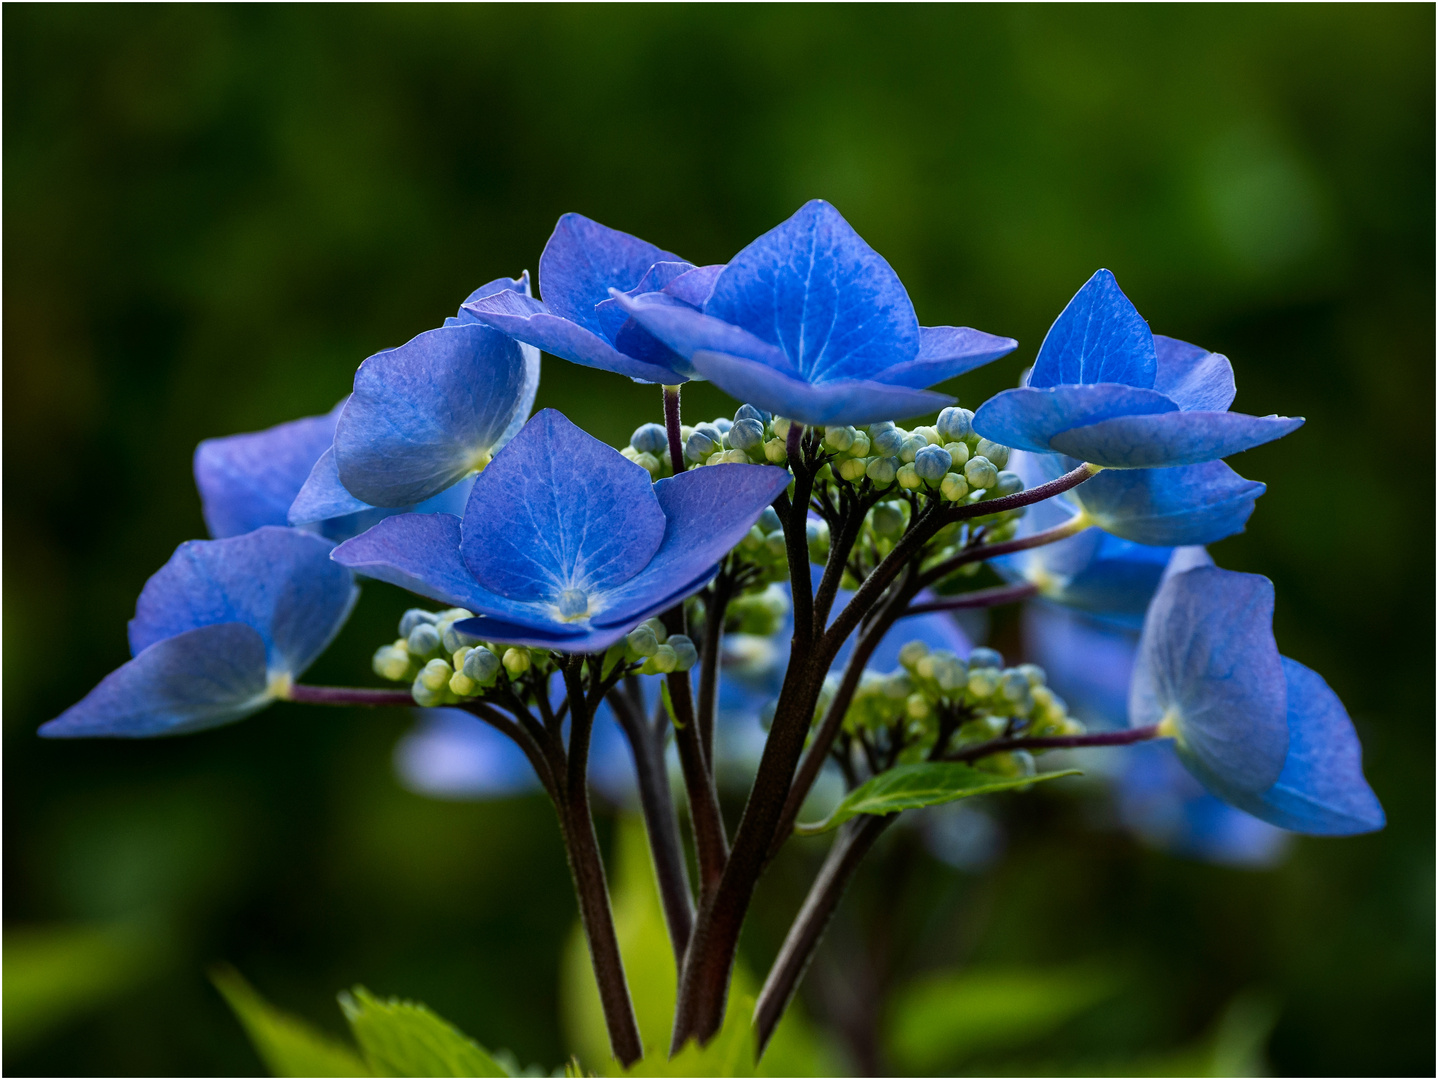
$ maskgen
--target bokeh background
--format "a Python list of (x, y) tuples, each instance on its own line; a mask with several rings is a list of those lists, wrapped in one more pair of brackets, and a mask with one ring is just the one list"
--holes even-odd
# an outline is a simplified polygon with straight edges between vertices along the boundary
[[(1301, 839), (1279, 868), (1259, 872), (1190, 863), (1083, 824), (1074, 804), (1046, 795), (1005, 807), (1006, 857), (962, 871), (894, 845), (904, 876), (861, 877), (805, 994), (807, 1012), (852, 1068), (865, 1064), (852, 1029), (882, 1022), (884, 995), (938, 965), (1100, 961), (1127, 981), (1116, 1002), (983, 1069), (1080, 1070), (1197, 1041), (1232, 1002), (1257, 994), (1277, 1015), (1266, 1057), (1277, 1074), (1431, 1074), (1434, 1068), (1433, 583), (1434, 10), (1427, 6), (1017, 7), (32, 6), (4, 10), (4, 1071), (25, 1075), (253, 1073), (259, 1063), (203, 972), (229, 960), (275, 1001), (338, 1031), (334, 991), (355, 983), (424, 1000), (486, 1043), (552, 1069), (569, 1051), (557, 1014), (560, 957), (575, 914), (551, 810), (538, 798), (483, 804), (427, 802), (395, 784), (390, 753), (409, 716), (278, 707), (241, 725), (191, 738), (136, 744), (40, 742), (33, 732), (126, 658), (124, 626), (141, 585), (180, 541), (204, 533), (188, 465), (197, 441), (329, 409), (363, 357), (437, 324), (480, 281), (534, 267), (556, 216), (574, 209), (702, 262), (719, 262), (813, 196), (831, 200), (902, 275), (925, 324), (961, 323), (1020, 338), (1020, 352), (950, 386), (970, 407), (1015, 379), (1067, 298), (1098, 265), (1112, 268), (1153, 327), (1233, 357), (1243, 412), (1306, 415), (1301, 432), (1234, 462), (1270, 487), (1246, 533), (1216, 547), (1222, 564), (1274, 578), (1283, 651), (1324, 673), (1351, 709), (1389, 828), (1342, 843)], [(547, 359), (539, 399), (616, 444), (657, 412), (658, 390)], [(368, 681), (367, 658), (406, 603), (399, 591), (374, 587), (313, 681)], [(755, 968), (772, 955), (813, 860), (801, 851), (776, 867), (746, 949)], [(685, 396), (690, 419), (732, 412), (733, 404), (707, 386)], [(865, 912), (887, 918), (877, 943), (860, 931)]]

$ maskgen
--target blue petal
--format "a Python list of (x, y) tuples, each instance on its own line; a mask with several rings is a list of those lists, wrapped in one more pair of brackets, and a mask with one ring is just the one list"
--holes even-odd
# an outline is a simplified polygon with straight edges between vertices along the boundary
[(1106, 470), (1071, 491), (1072, 496), (1101, 528), (1112, 534), (1142, 544), (1175, 546), (1209, 544), (1243, 531), (1258, 498), (1267, 490), (1262, 483), (1248, 481), (1222, 462), (1212, 461), (1196, 465), (1157, 469)]
[(778, 415), (807, 424), (824, 425), (859, 425), (931, 413), (955, 402), (951, 396), (866, 380), (836, 380), (814, 385), (761, 362), (719, 352), (697, 352), (691, 361), (697, 371), (738, 401), (747, 402)]
[(289, 511), (290, 524), (300, 526), (317, 523), (322, 536), (338, 542), (361, 534), (388, 516), (408, 512), (461, 514), (468, 498), (473, 478), (466, 478), (437, 495), (413, 507), (375, 508), (354, 498), (340, 483), (332, 447), (321, 456)]
[(238, 720), (265, 707), (269, 702), (265, 643), (252, 627), (232, 622), (195, 627), (150, 645), (105, 678), (83, 700), (40, 728), (39, 735), (51, 738), (94, 737), (142, 737), (190, 732)]
[(1155, 386), (1156, 358), (1153, 336), (1145, 320), (1119, 288), (1111, 272), (1102, 268), (1076, 293), (1047, 333), (1027, 382), (1033, 388), (1080, 384), (1113, 383), (1147, 389)]
[[(647, 293), (664, 291), (673, 281), (697, 268), (686, 262), (659, 262), (650, 267), (636, 286), (628, 290), (618, 290), (631, 298)], [(613, 296), (607, 294), (605, 299), (596, 305), (595, 313), (603, 335), (612, 342), (622, 326), (630, 317)]]
[(281, 527), (265, 527), (243, 536), (213, 541), (191, 541), (179, 546), (168, 562), (145, 583), (128, 630), (132, 656), (161, 641), (198, 627), (226, 623), (242, 623), (257, 632), (265, 643), (269, 670), (299, 676), (326, 647), (343, 624), (359, 594), (350, 573), (330, 560), (332, 544), (312, 534)]
[(1024, 606), (1023, 621), (1026, 656), (1045, 669), (1048, 684), (1069, 703), (1070, 711), (1087, 725), (1097, 729), (1113, 729), (1126, 726), (1130, 684), (1138, 645), (1138, 629), (1046, 602)]
[(805, 379), (817, 382), (835, 379), (875, 379), (888, 367), (913, 360), (919, 355), (919, 327), (911, 301), (893, 268), (854, 231), (833, 206), (821, 200), (812, 200), (782, 224), (752, 242), (727, 264), (705, 306), (705, 313), (745, 329), (771, 345), (779, 347)]
[(1268, 822), (1290, 830), (1317, 835), (1349, 835), (1381, 829), (1386, 821), (1383, 809), (1363, 776), (1360, 745), (1354, 727), (1340, 700), (1318, 674), (1285, 656), (1282, 660), (1287, 690), (1288, 755), (1276, 784), (1261, 795), (1238, 802), (1241, 807)]
[(667, 526), (649, 474), (611, 447), (590, 436), (553, 409), (539, 412), (476, 480), (466, 511), (462, 551), (466, 565), (482, 587), (515, 599), (554, 602), (562, 590), (577, 588), (593, 593), (612, 588), (638, 574), (660, 546)]
[[(1087, 385), (1062, 385), (1044, 389), (1025, 387), (1003, 391), (981, 405), (973, 420), (974, 429), (982, 436), (1003, 445), (1039, 453), (1054, 453), (1053, 439), (1060, 433), (1113, 418), (1137, 415), (1161, 415), (1178, 412), (1176, 404), (1156, 391), (1111, 383)], [(1081, 458), (1099, 464), (1108, 463), (1094, 458)]]
[(299, 419), (258, 432), (204, 440), (197, 446), (193, 460), (193, 471), (209, 533), (214, 539), (240, 535), (265, 525), (287, 525), (289, 509), (317, 460), (330, 446), (341, 405), (329, 414)]
[(476, 302), (468, 308), (481, 322), (532, 346), (571, 362), (624, 375), (636, 380), (672, 384), (686, 382), (688, 375), (627, 356), (619, 351), (600, 334), (548, 311), (544, 304), (515, 292), (502, 292)]
[(335, 435), (335, 457), (341, 482), (353, 495), (374, 507), (409, 506), (439, 493), (481, 465), (500, 446), (516, 420), (528, 414), (538, 382), (518, 344), (500, 332), (481, 325), (461, 325), (426, 331), (402, 346), (371, 356), (357, 370), (353, 393), (340, 418)]
[(494, 799), (526, 794), (540, 786), (529, 760), (511, 739), (469, 713), (456, 708), (415, 709), (417, 724), (395, 747), (395, 767), (404, 786), (419, 794), (442, 799)]
[(1303, 425), (1303, 418), (1258, 417), (1228, 412), (1178, 412), (1162, 414), (1117, 416), (1056, 433), (1050, 440), (1051, 448), (1072, 457), (1115, 468), (1143, 468), (1188, 465), (1215, 460), (1285, 436)]
[(445, 319), (443, 326), (472, 324), (479, 321), (473, 312), (467, 306), (489, 296), (506, 291), (512, 291), (527, 297), (532, 295), (528, 271), (526, 269), (519, 279), (504, 277), (488, 282), (476, 289), (466, 297), (455, 315)]
[(701, 309), (712, 293), (713, 287), (724, 268), (724, 264), (714, 264), (695, 268), (672, 280), (663, 287), (662, 291), (684, 302)]
[(924, 388), (973, 370), (1007, 354), (1017, 347), (1017, 340), (988, 334), (966, 327), (920, 327), (920, 349), (917, 359), (891, 366), (876, 377), (881, 381), (891, 385)]
[(603, 610), (596, 615), (595, 624), (602, 627), (621, 625), (627, 629), (702, 587), (712, 575), (717, 563), (744, 537), (763, 511), (789, 485), (788, 471), (770, 466), (723, 464), (694, 469), (659, 481), (652, 487), (666, 522), (662, 543), (642, 571), (630, 580), (602, 594)]
[(692, 358), (699, 351), (721, 352), (750, 359), (798, 378), (799, 374), (782, 351), (742, 328), (696, 310), (686, 303), (664, 293), (651, 293), (632, 298), (616, 291), (611, 295), (615, 303), (637, 323), (680, 356)]
[(1174, 400), (1183, 411), (1228, 411), (1236, 394), (1236, 386), (1231, 365), (1226, 357), (1178, 340), (1154, 334), (1157, 366), (1153, 388)]
[(595, 310), (596, 306), (608, 298), (610, 287), (625, 291), (635, 287), (653, 264), (661, 262), (685, 262), (682, 258), (628, 234), (611, 229), (578, 214), (568, 213), (560, 218), (540, 258), (539, 283), (543, 300), (552, 313), (576, 323), (598, 335), (602, 332)]
[(1232, 802), (1264, 791), (1278, 779), (1288, 749), (1287, 698), (1283, 669), (1272, 634), (1273, 586), (1266, 578), (1206, 566), (1169, 577), (1156, 594), (1145, 621), (1130, 697), (1130, 721), (1136, 727), (1169, 719), (1177, 727), (1176, 746), (1183, 762), (1209, 790)]

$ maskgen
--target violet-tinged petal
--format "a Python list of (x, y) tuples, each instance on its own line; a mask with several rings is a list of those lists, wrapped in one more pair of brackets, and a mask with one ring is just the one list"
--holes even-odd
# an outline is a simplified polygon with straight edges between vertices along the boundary
[(725, 264), (713, 264), (695, 268), (675, 278), (663, 287), (662, 291), (678, 299), (701, 309), (712, 293), (714, 284), (725, 267)]
[(1231, 364), (1226, 357), (1191, 344), (1160, 335), (1154, 335), (1157, 365), (1153, 388), (1174, 400), (1183, 411), (1228, 411), (1236, 394), (1236, 386)]
[(341, 405), (328, 414), (286, 422), (264, 431), (203, 440), (197, 447), (193, 459), (193, 473), (201, 498), (203, 516), (212, 539), (240, 535), (265, 525), (287, 525), (289, 508), (319, 457), (330, 447)]
[(643, 621), (633, 615), (660, 599), (677, 600), (676, 587), (699, 581), (701, 586), (718, 561), (741, 540), (766, 507), (789, 485), (788, 470), (759, 465), (725, 464), (690, 470), (655, 483), (652, 487), (666, 522), (662, 543), (642, 571), (632, 579), (602, 594), (603, 608), (595, 618), (596, 626), (610, 626)]
[(1134, 727), (1164, 722), (1172, 727), (1181, 760), (1209, 790), (1232, 802), (1263, 792), (1279, 778), (1289, 746), (1285, 677), (1271, 628), (1274, 597), (1272, 583), (1260, 576), (1203, 567), (1169, 577), (1160, 587), (1146, 615), (1130, 696), (1129, 718)]
[[(1003, 391), (982, 404), (973, 419), (974, 430), (984, 437), (1006, 446), (1038, 453), (1053, 453), (1057, 448), (1053, 441), (1060, 433), (1113, 418), (1137, 415), (1154, 416), (1176, 413), (1179, 407), (1168, 398), (1152, 390), (1111, 383), (1087, 385), (1061, 385), (1040, 389), (1025, 387)], [(1072, 453), (1083, 460), (1103, 465), (1107, 462)]]
[(293, 525), (302, 525), (358, 513), (374, 508), (351, 494), (341, 483), (333, 447), (328, 445), (316, 461), (288, 510), (288, 522)]
[(477, 479), (464, 517), (462, 554), (473, 576), (487, 589), (517, 599), (555, 601), (561, 591), (575, 589), (594, 594), (618, 585), (640, 571), (660, 546), (667, 525), (648, 472), (590, 435), (552, 408), (538, 413)]
[(808, 381), (873, 378), (881, 371), (919, 356), (919, 325), (909, 296), (889, 263), (864, 241), (831, 204), (813, 199), (787, 220), (749, 244), (732, 259), (719, 276), (705, 305), (705, 313), (740, 327), (783, 351), (792, 366)]
[[(692, 264), (685, 262), (660, 262), (653, 265), (634, 288), (621, 291), (631, 298), (647, 293), (663, 291), (672, 281), (694, 269)], [(621, 327), (630, 319), (628, 314), (610, 294), (595, 306), (595, 314), (602, 334), (613, 343)]]
[(265, 642), (251, 626), (231, 622), (196, 627), (155, 642), (103, 679), (84, 699), (38, 730), (46, 738), (103, 737), (145, 737), (190, 732), (231, 722), (258, 711), (269, 703)]
[(622, 354), (600, 333), (552, 313), (541, 302), (515, 292), (503, 292), (482, 299), (466, 308), (481, 322), (520, 341), (571, 362), (624, 375), (639, 381), (673, 384), (687, 381), (687, 375)]
[(567, 213), (560, 218), (540, 258), (539, 283), (542, 297), (550, 312), (580, 325), (596, 334), (602, 333), (595, 311), (595, 306), (608, 298), (610, 287), (625, 291), (637, 285), (651, 267), (660, 262), (685, 262), (682, 258), (631, 235), (607, 227), (576, 213)]
[(128, 628), (132, 656), (155, 643), (196, 627), (231, 622), (243, 623), (258, 632), (266, 644), (269, 670), (298, 676), (315, 660), (342, 626), (359, 594), (350, 573), (330, 560), (333, 544), (315, 535), (288, 528), (268, 526), (242, 536), (212, 541), (190, 541), (179, 546), (168, 562), (145, 583)]
[(1223, 462), (1213, 461), (1195, 465), (1156, 469), (1106, 470), (1071, 491), (1071, 495), (1104, 531), (1140, 544), (1175, 546), (1213, 543), (1242, 531), (1255, 506), (1256, 499), (1266, 491), (1265, 484), (1246, 480)]
[(738, 401), (749, 402), (774, 414), (813, 425), (847, 424), (860, 425), (886, 420), (897, 420), (933, 412), (955, 403), (951, 396), (868, 380), (836, 380), (818, 384), (809, 383), (757, 361), (723, 353), (702, 351), (692, 357), (693, 368)]
[(1017, 346), (1017, 340), (989, 334), (966, 327), (920, 327), (920, 349), (917, 359), (893, 365), (875, 377), (887, 384), (917, 388), (928, 387), (978, 368), (1013, 351)]
[(1082, 384), (1112, 383), (1141, 388), (1155, 387), (1156, 356), (1153, 336), (1145, 320), (1119, 288), (1111, 272), (1102, 268), (1075, 294), (1045, 336), (1027, 383), (1034, 388)]
[(1258, 417), (1228, 412), (1175, 412), (1166, 414), (1117, 416), (1058, 432), (1050, 440), (1051, 449), (1079, 459), (1114, 468), (1143, 468), (1187, 465), (1216, 460), (1283, 437), (1301, 427), (1305, 419), (1273, 416)]
[(528, 415), (538, 383), (518, 343), (502, 333), (481, 324), (437, 328), (421, 334), (404, 345), (369, 357), (356, 372), (353, 392), (340, 417), (335, 434), (335, 458), (341, 482), (353, 495), (374, 507), (409, 506), (437, 494), (488, 461), (510, 431), (516, 418)]
[(511, 291), (527, 297), (532, 295), (528, 270), (525, 270), (519, 279), (504, 277), (488, 282), (476, 289), (466, 297), (455, 315), (445, 319), (443, 326), (472, 324), (479, 321), (474, 313), (468, 309), (468, 305), (490, 296), (506, 291)]
[(745, 358), (785, 372), (796, 379), (799, 374), (781, 350), (759, 338), (745, 329), (701, 312), (665, 293), (652, 293), (632, 298), (616, 291), (611, 299), (637, 323), (680, 356), (691, 358), (699, 351), (720, 352)]
[(1352, 722), (1338, 697), (1318, 674), (1285, 656), (1282, 661), (1287, 691), (1288, 754), (1277, 782), (1265, 792), (1236, 802), (1240, 807), (1273, 824), (1294, 831), (1318, 835), (1353, 835), (1383, 828), (1386, 819), (1381, 805), (1363, 776), (1360, 745)]

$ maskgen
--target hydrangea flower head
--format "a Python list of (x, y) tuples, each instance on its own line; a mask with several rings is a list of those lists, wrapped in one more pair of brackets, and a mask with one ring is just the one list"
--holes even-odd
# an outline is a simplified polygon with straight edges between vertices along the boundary
[(643, 328), (734, 398), (806, 424), (862, 424), (926, 413), (953, 402), (950, 398), (922, 389), (1005, 355), (1017, 342), (966, 328), (920, 327), (911, 300), (894, 270), (827, 201), (812, 200), (789, 219), (743, 248), (714, 278), (712, 289), (700, 304), (684, 301), (663, 290), (628, 294), (613, 289), (613, 300)]
[(145, 585), (128, 628), (132, 659), (108, 676), (80, 702), (39, 729), (45, 737), (139, 737), (190, 732), (238, 720), (287, 695), (290, 685), (322, 652), (342, 626), (359, 594), (350, 572), (331, 561), (332, 543), (320, 537), (293, 529), (268, 526), (235, 538), (184, 543)]
[(482, 639), (573, 652), (603, 651), (640, 622), (699, 590), (712, 578), (720, 561), (789, 482), (788, 471), (768, 466), (730, 464), (706, 467), (652, 483), (647, 472), (550, 409), (538, 413), (477, 478), (462, 520), (451, 514), (411, 514), (392, 517), (335, 550), (336, 561), (368, 575), (480, 614), (457, 628)]
[(1024, 387), (1002, 392), (981, 406), (973, 418), (974, 429), (985, 437), (1008, 446), (1041, 453), (1057, 453), (1111, 468), (1166, 467), (1212, 461), (1284, 436), (1302, 425), (1302, 418), (1256, 417), (1228, 411), (1236, 392), (1231, 365), (1222, 355), (1170, 338), (1155, 336), (1107, 270), (1099, 270), (1078, 292), (1050, 328)]
[(571, 213), (561, 216), (540, 258), (539, 281), (543, 302), (529, 296), (527, 290), (503, 290), (470, 299), (463, 310), (466, 315), (565, 360), (625, 375), (642, 382), (680, 384), (696, 374), (688, 362), (635, 323), (611, 296), (611, 290), (635, 295), (657, 293), (681, 305), (701, 305), (722, 266), (700, 267), (629, 234), (609, 228), (579, 214)]
[(1136, 726), (1155, 724), (1174, 736), (1181, 761), (1209, 790), (1256, 817), (1298, 832), (1343, 835), (1374, 830), (1385, 824), (1382, 808), (1363, 776), (1358, 738), (1340, 701), (1319, 675), (1279, 654), (1272, 632), (1273, 587), (1265, 577), (1199, 566), (1168, 578), (1159, 588), (1144, 624), (1130, 697), (1130, 722)]

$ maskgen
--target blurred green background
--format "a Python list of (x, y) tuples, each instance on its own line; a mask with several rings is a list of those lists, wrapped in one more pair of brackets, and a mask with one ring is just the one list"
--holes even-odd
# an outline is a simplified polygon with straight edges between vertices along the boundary
[[(329, 409), (363, 357), (435, 325), (478, 283), (535, 266), (555, 217), (574, 209), (702, 262), (719, 262), (813, 196), (830, 199), (901, 274), (925, 324), (964, 324), (1020, 338), (1020, 352), (951, 386), (969, 407), (1015, 379), (1066, 300), (1097, 266), (1110, 266), (1155, 329), (1224, 352), (1236, 361), (1240, 410), (1308, 416), (1301, 432), (1233, 462), (1270, 487), (1246, 533), (1217, 546), (1221, 563), (1274, 578), (1283, 651), (1323, 672), (1351, 709), (1389, 829), (1351, 842), (1299, 841), (1281, 869), (1258, 873), (1186, 863), (1085, 825), (1082, 805), (1045, 794), (1006, 803), (1007, 858), (977, 873), (942, 867), (901, 836), (857, 884), (804, 992), (809, 1013), (853, 1067), (895, 1068), (885, 996), (940, 967), (1100, 963), (1126, 987), (1082, 1021), (1044, 1027), (1007, 1057), (947, 1060), (943, 1068), (1085, 1070), (1199, 1043), (1217, 1024), (1276, 1009), (1267, 1061), (1277, 1073), (1431, 1075), (1434, 1067), (1433, 582), (1434, 10), (1428, 6), (1017, 7), (35, 6), (4, 10), (4, 1071), (27, 1075), (252, 1073), (259, 1062), (202, 972), (229, 960), (276, 1003), (340, 1030), (334, 991), (352, 984), (423, 999), (481, 1040), (552, 1069), (569, 1053), (557, 1015), (560, 958), (575, 915), (552, 813), (538, 798), (483, 806), (423, 801), (395, 785), (389, 756), (408, 716), (280, 707), (228, 730), (152, 743), (42, 743), (33, 732), (126, 658), (124, 626), (141, 585), (180, 541), (204, 533), (188, 466), (197, 441)], [(539, 399), (614, 443), (657, 412), (658, 390), (547, 359)], [(375, 585), (313, 681), (368, 681), (367, 657), (406, 603), (400, 592)], [(807, 848), (776, 865), (745, 949), (762, 971), (814, 866)], [(724, 395), (704, 386), (686, 396), (688, 418), (732, 412)]]

